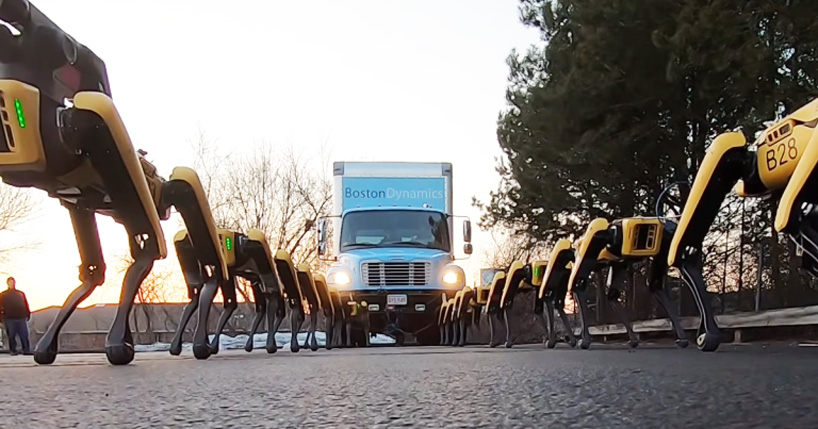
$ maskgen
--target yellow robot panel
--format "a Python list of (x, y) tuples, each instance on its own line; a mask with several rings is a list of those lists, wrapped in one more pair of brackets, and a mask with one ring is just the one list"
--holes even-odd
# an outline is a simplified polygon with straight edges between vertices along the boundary
[[(798, 199), (805, 187), (810, 176), (815, 173), (816, 166), (818, 166), (818, 133), (812, 134), (804, 152), (794, 171), (791, 179), (787, 185), (781, 197), (774, 221), (774, 226), (777, 231), (784, 231), (788, 226), (791, 216), (792, 210), (800, 208), (796, 205)], [(815, 192), (811, 188), (808, 192)]]
[(598, 258), (596, 259), (601, 262), (613, 262), (618, 261), (622, 259), (621, 257), (616, 255), (611, 252), (606, 248), (605, 248), (600, 251)]
[(249, 229), (246, 235), (247, 235), (248, 239), (261, 243), (265, 253), (271, 266), (275, 266), (274, 261), (274, 256), (270, 248), (265, 235), (262, 231), (255, 229)]
[(767, 129), (762, 136), (764, 142), (759, 145), (756, 154), (760, 179), (767, 188), (773, 190), (782, 188), (786, 185), (805, 150), (814, 130), (803, 124), (798, 124), (795, 120), (788, 118)]
[(180, 230), (175, 234), (173, 239), (174, 243), (185, 241), (187, 238), (187, 231), (185, 230)]
[[(595, 218), (589, 225), (578, 246), (576, 253), (576, 267), (580, 266), (582, 261), (587, 257), (597, 260), (602, 256), (602, 249), (599, 255), (587, 255), (587, 253), (595, 235), (607, 230), (609, 226), (609, 222), (603, 218)], [(569, 287), (573, 286), (578, 269), (573, 269), (569, 279)]]
[[(513, 285), (512, 284), (512, 280), (514, 279), (516, 272), (521, 270), (524, 268), (524, 264), (520, 261), (514, 261), (509, 268), (508, 273), (505, 278), (505, 280), (500, 302), (502, 306), (506, 306), (505, 305), (509, 291)], [(515, 285), (519, 287), (521, 285)]]
[(456, 292), (454, 299), (455, 305), (452, 314), (451, 319), (454, 320), (456, 316), (459, 312), (462, 305), (463, 297), (464, 293), (464, 289), (461, 289)]
[(478, 305), (482, 305), (486, 304), (490, 292), (491, 284), (484, 286), (482, 285), (478, 286), (475, 295), (475, 300)]
[(441, 325), (444, 323), (444, 320), (448, 305), (448, 303), (447, 298), (445, 293), (443, 293), (442, 296), (442, 302), (438, 319), (438, 324)]
[(621, 253), (623, 257), (647, 257), (656, 255), (660, 252), (663, 229), (663, 225), (658, 218), (633, 217), (623, 219), (621, 224), (623, 237)]
[(546, 290), (547, 279), (553, 274), (555, 270), (561, 268), (555, 266), (561, 252), (568, 251), (572, 248), (572, 243), (567, 239), (560, 239), (555, 245), (548, 259), (548, 264), (540, 282), (539, 281), (540, 289), (538, 295), (539, 300), (543, 298)]
[(447, 308), (448, 321), (452, 321), (454, 318), (456, 307), (456, 300), (453, 296), (453, 298), (449, 299), (448, 303)]
[(0, 80), (0, 133), (1, 141), (5, 144), (0, 147), (0, 171), (22, 171), (43, 172), (46, 168), (45, 152), (40, 131), (40, 94), (38, 89), (25, 83), (13, 80)]
[(531, 286), (538, 288), (542, 285), (544, 277), (549, 261), (545, 260), (539, 260), (531, 263), (532, 275)]
[(302, 293), (301, 293), (296, 270), (289, 253), (286, 250), (278, 249), (274, 257), (274, 261), (276, 265), (276, 269), (279, 275), (279, 278), (285, 288), (285, 292), (289, 295), (291, 293), (297, 295), (289, 297), (290, 298), (297, 302), (302, 302)]
[(228, 229), (218, 229), (218, 235), (226, 266), (231, 267), (235, 266), (236, 261), (235, 244), (235, 232)]
[(746, 147), (746, 140), (743, 134), (738, 132), (727, 132), (719, 135), (710, 146), (698, 170), (686, 201), (676, 230), (672, 238), (668, 256), (668, 266), (675, 266), (680, 250), (680, 246), (691, 221), (697, 211), (709, 183), (713, 177), (720, 162), (730, 150)]
[(298, 272), (304, 275), (308, 280), (309, 284), (305, 285), (301, 285), (302, 288), (309, 288), (317, 303), (318, 308), (320, 309), (324, 308), (322, 301), (309, 265), (304, 263), (297, 265)]
[(199, 208), (206, 227), (211, 238), (213, 245), (221, 255), (222, 261), (221, 261), (223, 272), (227, 273), (226, 263), (222, 250), (222, 246), (219, 240), (216, 226), (204, 189), (198, 176), (193, 169), (186, 167), (176, 167), (172, 172), (169, 180), (178, 180), (189, 184), (194, 193), (196, 199), (199, 205)]
[(587, 251), (592, 241), (592, 238), (597, 234), (603, 231), (608, 229), (609, 225), (608, 219), (600, 218), (595, 218), (589, 225), (579, 244), (578, 253), (583, 256)]
[(123, 122), (110, 97), (100, 92), (81, 92), (76, 94), (73, 101), (75, 109), (89, 111), (98, 115), (107, 126), (120, 154), (127, 173), (131, 179), (151, 228), (156, 240), (160, 259), (164, 259), (167, 255), (167, 248), (157, 209), (147, 184), (143, 170)]
[(319, 299), (322, 305), (322, 308), (331, 310), (333, 312), (337, 311), (334, 306), (332, 298), (330, 289), (328, 286), (326, 279), (324, 275), (320, 273), (316, 273), (313, 277), (314, 282), (317, 289), (319, 293)]
[(504, 279), (506, 278), (506, 273), (502, 272), (497, 272), (494, 277), (492, 281), (487, 296), (486, 294), (485, 302), (488, 302), (497, 292), (498, 294), (499, 289), (503, 287), (504, 283)]

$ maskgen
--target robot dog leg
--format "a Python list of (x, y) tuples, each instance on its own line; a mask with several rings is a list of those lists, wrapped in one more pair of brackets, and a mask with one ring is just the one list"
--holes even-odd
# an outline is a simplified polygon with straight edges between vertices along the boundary
[(499, 303), (499, 310), (502, 314), (503, 319), (505, 326), (506, 336), (505, 347), (510, 348), (513, 346), (512, 331), (510, 320), (510, 312), (514, 298), (521, 287), (521, 283), (525, 282), (526, 274), (525, 265), (520, 261), (514, 261), (509, 268), (506, 276)]
[(60, 310), (57, 316), (36, 346), (34, 353), (34, 359), (39, 364), (50, 364), (55, 361), (58, 350), (58, 336), (65, 323), (80, 303), (86, 299), (94, 290), (98, 286), (104, 282), (105, 266), (100, 244), (94, 211), (64, 204), (70, 213), (81, 257), (80, 275), (81, 285), (71, 293)]
[(297, 269), (298, 281), (301, 288), (302, 295), (305, 299), (309, 311), (310, 321), (307, 336), (305, 340), (304, 347), (308, 347), (312, 351), (316, 351), (319, 349), (315, 333), (317, 329), (318, 315), (323, 311), (317, 287), (310, 269), (309, 265), (305, 264), (300, 264)]
[(628, 345), (632, 348), (636, 348), (639, 343), (639, 339), (633, 329), (632, 324), (626, 312), (619, 301), (621, 293), (619, 287), (629, 275), (629, 267), (627, 263), (623, 262), (615, 262), (610, 265), (607, 282), (608, 289), (606, 295), (609, 306), (614, 309), (626, 329), (629, 338)]
[(588, 327), (588, 311), (586, 297), (588, 277), (598, 266), (601, 254), (606, 247), (609, 241), (607, 229), (609, 225), (606, 219), (599, 218), (593, 220), (589, 225), (585, 235), (581, 238), (576, 251), (576, 259), (569, 280), (569, 286), (578, 307), (581, 326), (580, 348), (585, 349), (590, 348), (591, 339)]
[(567, 287), (575, 255), (570, 240), (562, 239), (556, 243), (549, 256), (545, 272), (540, 283), (538, 297), (544, 304), (546, 318), (544, 328), (546, 332), (546, 347), (555, 348), (557, 341), (554, 320), (555, 306), (567, 333), (566, 341), (571, 347), (575, 347), (577, 342), (570, 324), (564, 312), (564, 301), (567, 294)]
[[(702, 274), (702, 250), (704, 238), (717, 215), (724, 199), (735, 183), (743, 176), (749, 179), (757, 174), (747, 175), (749, 164), (749, 153), (745, 147), (746, 139), (739, 133), (725, 133), (715, 139), (702, 162), (683, 208), (680, 220), (672, 238), (668, 255), (668, 266), (679, 268), (684, 281), (690, 289), (698, 307), (701, 318), (702, 331), (697, 337), (697, 345), (703, 351), (715, 351), (720, 343), (720, 332), (708, 300), (709, 295)], [(760, 190), (756, 180), (745, 182), (744, 191), (755, 193)]]
[(500, 304), (503, 287), (506, 276), (506, 272), (497, 272), (494, 277), (488, 294), (488, 299), (485, 305), (485, 310), (489, 324), (490, 336), (489, 347), (493, 348), (496, 347), (500, 344), (499, 335), (495, 341), (495, 322), (500, 325), (498, 328), (502, 329), (503, 320), (502, 318)]
[(268, 302), (270, 298), (263, 293), (260, 281), (256, 280), (251, 283), (254, 299), (254, 310), (255, 312), (247, 342), (246, 343), (244, 348), (246, 352), (252, 352), (254, 348), (254, 338), (260, 326), (262, 321), (266, 318)]
[(238, 307), (237, 300), (237, 289), (235, 276), (231, 274), (229, 280), (226, 282), (221, 284), (221, 290), (224, 301), (223, 310), (219, 318), (214, 336), (209, 345), (211, 354), (214, 355), (218, 353), (220, 344), (220, 337), (227, 323), (230, 319), (235, 311)]
[(302, 295), (302, 289), (299, 283), (297, 272), (290, 256), (287, 251), (281, 249), (276, 252), (274, 260), (277, 271), (286, 295), (287, 305), (289, 307), (291, 316), (291, 333), (290, 346), (291, 352), (296, 353), (300, 350), (297, 335), (305, 319), (305, 313), (303, 305), (304, 298)]

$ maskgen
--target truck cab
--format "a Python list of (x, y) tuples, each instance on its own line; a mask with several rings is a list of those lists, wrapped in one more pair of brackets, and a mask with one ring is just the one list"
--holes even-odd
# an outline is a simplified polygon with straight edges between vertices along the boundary
[[(421, 344), (435, 344), (439, 342), (439, 332), (436, 322), (443, 295), (450, 298), (465, 285), (465, 272), (455, 262), (453, 220), (451, 213), (451, 163), (356, 163), (335, 163), (334, 215), (319, 221), (319, 256), (332, 262), (326, 275), (329, 286), (339, 291), (345, 303), (365, 305), (369, 316), (369, 326), (371, 334), (382, 333), (395, 337), (399, 344), (410, 334)], [(463, 254), (471, 254), (471, 223), (466, 217), (463, 221)], [(354, 336), (362, 335), (363, 330), (353, 327)], [(354, 343), (362, 343), (359, 338), (353, 338)]]

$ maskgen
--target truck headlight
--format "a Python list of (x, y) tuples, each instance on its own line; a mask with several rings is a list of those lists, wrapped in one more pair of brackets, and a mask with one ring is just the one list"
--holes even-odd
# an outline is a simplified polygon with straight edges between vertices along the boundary
[(330, 277), (329, 283), (331, 284), (343, 286), (351, 283), (351, 277), (347, 273), (343, 271), (335, 272), (334, 275)]
[(456, 285), (459, 281), (459, 276), (457, 272), (453, 270), (449, 270), (444, 274), (443, 279), (444, 284), (451, 286), (452, 286)]

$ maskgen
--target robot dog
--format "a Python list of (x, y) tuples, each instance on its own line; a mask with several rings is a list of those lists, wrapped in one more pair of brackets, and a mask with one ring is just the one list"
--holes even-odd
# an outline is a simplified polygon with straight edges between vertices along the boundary
[[(265, 347), (268, 353), (274, 353), (278, 350), (274, 337), (285, 315), (284, 300), (278, 277), (270, 250), (263, 233), (256, 230), (250, 230), (247, 235), (225, 229), (219, 229), (217, 239), (221, 246), (221, 257), (226, 268), (226, 277), (217, 270), (213, 271), (207, 270), (200, 250), (192, 242), (184, 230), (176, 234), (174, 241), (180, 263), (187, 285), (190, 301), (185, 307), (178, 327), (169, 350), (172, 355), (180, 355), (182, 335), (194, 311), (198, 310), (198, 321), (193, 343), (194, 356), (200, 359), (205, 359), (211, 355), (218, 353), (219, 337), (228, 321), (237, 307), (236, 277), (241, 277), (250, 280), (254, 298), (256, 314), (252, 323), (251, 333), (245, 348), (248, 352), (253, 350), (253, 337), (263, 319), (266, 318), (268, 335)], [(224, 300), (224, 308), (218, 322), (213, 340), (208, 344), (206, 328), (210, 309), (217, 291), (221, 289)], [(297, 316), (297, 310), (290, 313)]]
[[(679, 321), (677, 311), (663, 285), (663, 281), (668, 269), (666, 261), (672, 233), (672, 226), (667, 226), (656, 217), (633, 217), (616, 220), (610, 223), (605, 219), (599, 217), (590, 223), (576, 250), (575, 259), (568, 284), (578, 305), (581, 327), (580, 348), (587, 349), (590, 345), (591, 340), (588, 328), (588, 310), (586, 300), (587, 283), (591, 272), (608, 268), (606, 297), (609, 304), (615, 311), (624, 325), (629, 337), (629, 346), (638, 347), (638, 339), (626, 314), (619, 302), (620, 286), (627, 278), (633, 263), (647, 259), (650, 260), (649, 290), (669, 317), (676, 337), (676, 344), (680, 347), (687, 347), (688, 341)], [(699, 290), (693, 289), (694, 296)]]
[[(788, 234), (798, 247), (797, 254), (804, 255), (801, 267), (814, 275), (818, 275), (818, 206), (818, 170), (818, 135), (815, 125), (818, 120), (818, 99), (815, 99), (763, 130), (757, 142), (755, 150), (749, 149), (744, 134), (737, 132), (722, 133), (712, 142), (699, 168), (684, 207), (668, 253), (668, 265), (680, 268), (685, 282), (700, 290), (706, 290), (701, 274), (703, 241), (718, 213), (724, 199), (732, 188), (741, 197), (768, 198), (778, 203), (773, 226), (776, 231)], [(697, 304), (702, 315), (697, 342), (700, 348), (715, 350), (720, 341), (719, 330), (712, 313), (703, 300), (697, 297)]]
[(104, 62), (86, 47), (78, 43), (26, 0), (5, 0), (0, 3), (0, 20), (19, 30), (17, 35), (0, 24), (0, 175), (5, 183), (19, 187), (34, 187), (46, 191), (50, 197), (57, 198), (70, 214), (81, 258), (79, 278), (81, 285), (72, 292), (35, 349), (34, 358), (38, 364), (51, 364), (57, 356), (59, 331), (79, 304), (104, 282), (105, 263), (102, 254), (95, 217), (97, 213), (109, 216), (124, 226), (128, 234), (131, 255), (134, 261), (126, 272), (119, 305), (104, 348), (109, 362), (118, 365), (130, 363), (134, 356), (133, 340), (128, 320), (137, 291), (156, 260), (166, 257), (167, 248), (159, 221), (169, 219), (171, 205), (181, 213), (193, 242), (208, 253), (207, 263), (225, 271), (218, 259), (218, 243), (214, 242), (215, 228), (201, 184), (193, 170), (178, 167), (167, 181), (158, 175), (155, 167), (144, 158), (145, 152), (135, 151), (125, 127), (113, 103)]
[[(506, 340), (505, 345), (508, 349), (513, 346), (512, 330), (510, 319), (510, 311), (515, 298), (518, 293), (536, 292), (534, 303), (533, 313), (540, 323), (545, 333), (545, 343), (548, 348), (555, 348), (557, 340), (554, 325), (554, 315), (555, 309), (567, 332), (566, 343), (574, 347), (577, 343), (564, 310), (567, 291), (567, 286), (574, 254), (570, 241), (563, 239), (557, 242), (551, 252), (548, 259), (544, 261), (535, 261), (525, 265), (520, 261), (515, 261), (509, 268), (508, 273), (498, 273), (492, 283), (494, 289), (490, 289), (488, 296), (499, 296), (496, 313), (502, 313), (502, 322), (506, 328)], [(499, 343), (493, 339), (493, 330), (490, 345), (495, 348)], [(501, 282), (503, 284), (502, 293), (497, 292)]]

